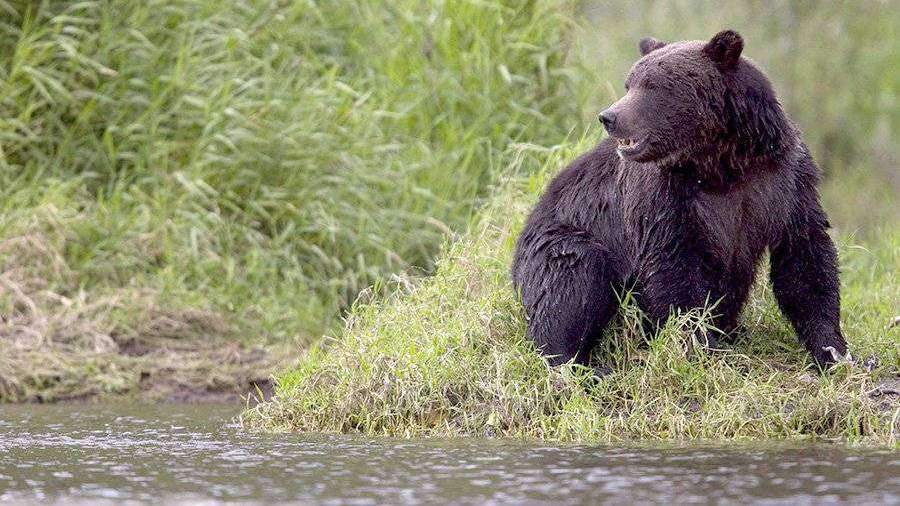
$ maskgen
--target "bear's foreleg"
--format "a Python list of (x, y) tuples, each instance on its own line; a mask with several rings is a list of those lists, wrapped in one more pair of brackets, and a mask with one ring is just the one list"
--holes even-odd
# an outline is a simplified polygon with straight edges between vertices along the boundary
[(847, 355), (847, 345), (840, 329), (840, 308), (837, 254), (833, 243), (827, 232), (827, 220), (817, 201), (799, 218), (794, 220), (785, 232), (781, 241), (771, 249), (771, 280), (775, 296), (781, 310), (791, 322), (799, 339), (810, 353), (817, 364), (824, 367)]

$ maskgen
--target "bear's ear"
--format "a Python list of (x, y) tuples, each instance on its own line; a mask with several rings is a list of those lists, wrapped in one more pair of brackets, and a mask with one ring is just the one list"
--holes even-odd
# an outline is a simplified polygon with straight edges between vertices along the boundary
[(704, 46), (703, 51), (721, 70), (727, 70), (735, 67), (739, 60), (743, 47), (743, 39), (738, 33), (732, 30), (725, 30), (718, 33)]
[(663, 47), (667, 44), (652, 37), (644, 37), (639, 42), (639, 49), (642, 56), (644, 56), (653, 51)]

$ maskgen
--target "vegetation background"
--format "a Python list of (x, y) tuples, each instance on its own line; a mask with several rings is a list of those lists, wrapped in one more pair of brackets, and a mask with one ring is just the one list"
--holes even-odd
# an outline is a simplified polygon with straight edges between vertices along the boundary
[[(810, 381), (791, 336), (762, 287), (747, 314), (775, 344), (744, 348), (780, 364), (707, 362), (697, 357), (623, 350), (612, 353), (621, 371), (645, 370), (649, 376), (627, 376), (596, 405), (571, 388), (578, 376), (544, 371), (521, 340), (521, 321), (505, 277), (511, 236), (548, 177), (601, 136), (595, 113), (621, 93), (624, 76), (637, 57), (636, 40), (649, 34), (667, 40), (708, 37), (725, 26), (739, 30), (747, 40), (745, 53), (765, 69), (825, 172), (824, 197), (842, 250), (846, 323), (859, 349), (880, 356), (882, 378), (896, 374), (899, 336), (886, 322), (900, 311), (897, 272), (900, 268), (900, 171), (897, 153), (900, 7), (893, 0), (852, 2), (694, 0), (615, 2), (427, 0), (255, 1), (0, 1), (0, 401), (52, 400), (138, 392), (165, 399), (243, 393), (302, 355), (298, 368), (282, 375), (278, 401), (250, 415), (260, 426), (400, 433), (480, 433), (484, 431), (564, 438), (579, 433), (602, 439), (615, 429), (633, 436), (734, 436), (810, 434), (891, 438), (876, 401), (853, 394), (868, 381), (853, 372)], [(781, 401), (766, 425), (726, 425), (712, 413), (699, 424), (691, 407), (717, 398), (723, 408), (749, 392)], [(525, 417), (508, 420), (493, 402), (516, 385), (536, 386), (524, 404), (505, 404)], [(672, 427), (639, 429), (639, 412), (649, 404)], [(630, 412), (619, 425), (604, 425), (588, 412)], [(669, 394), (623, 405), (609, 399), (637, 399), (653, 385)], [(510, 350), (503, 360), (474, 344), (480, 340)], [(434, 273), (440, 256), (444, 271), (417, 292), (418, 277)], [(335, 401), (350, 390), (365, 393), (353, 398), (362, 412)], [(425, 377), (411, 373), (442, 361), (448, 365)], [(742, 368), (763, 371), (748, 380), (734, 372)], [(663, 343), (682, 339), (675, 324)], [(478, 302), (477, 306), (454, 305), (447, 297)], [(576, 418), (531, 416), (567, 411)], [(359, 374), (331, 378), (349, 366)], [(510, 376), (509, 364), (530, 364)], [(397, 355), (414, 347), (425, 355)], [(667, 374), (681, 364), (685, 376)]]

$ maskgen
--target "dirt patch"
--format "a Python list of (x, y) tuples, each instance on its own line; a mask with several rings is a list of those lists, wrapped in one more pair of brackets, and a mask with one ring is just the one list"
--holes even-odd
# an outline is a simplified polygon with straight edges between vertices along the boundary
[(242, 399), (268, 398), (272, 393), (271, 376), (277, 366), (285, 360), (286, 354), (272, 348), (251, 347), (207, 335), (205, 339), (178, 340), (176, 347), (169, 342), (142, 340), (140, 354), (135, 354), (136, 346), (132, 345), (117, 351), (95, 353), (49, 345), (25, 350), (11, 348), (7, 342), (0, 341), (0, 402), (52, 402), (115, 395), (134, 395), (150, 400), (172, 402), (236, 401)]

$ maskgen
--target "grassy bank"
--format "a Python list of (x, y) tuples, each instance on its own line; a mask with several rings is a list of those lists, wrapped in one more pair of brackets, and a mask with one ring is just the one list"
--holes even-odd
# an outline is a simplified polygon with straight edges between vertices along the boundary
[(739, 30), (748, 42), (744, 51), (770, 75), (787, 110), (797, 122), (826, 175), (821, 189), (841, 254), (843, 327), (856, 357), (876, 357), (878, 364), (872, 371), (844, 364), (822, 376), (809, 368), (809, 361), (775, 304), (762, 271), (742, 319), (749, 333), (724, 351), (711, 355), (692, 351), (690, 330), (704, 322), (702, 313), (674, 317), (658, 337), (643, 336), (639, 313), (624, 293), (621, 314), (596, 355), (614, 373), (597, 383), (576, 368), (548, 369), (525, 339), (523, 314), (509, 283), (508, 270), (513, 242), (528, 209), (551, 176), (593, 141), (543, 148), (539, 142), (509, 150), (503, 160), (511, 174), (534, 174), (504, 182), (461, 240), (446, 244), (435, 277), (409, 280), (387, 298), (366, 297), (350, 311), (345, 328), (306, 353), (296, 368), (280, 376), (276, 399), (245, 413), (245, 426), (259, 429), (366, 433), (396, 436), (507, 436), (572, 441), (809, 438), (896, 445), (900, 427), (900, 327), (889, 324), (900, 312), (900, 234), (900, 184), (896, 143), (900, 82), (896, 74), (898, 12), (880, 2), (837, 2), (827, 5), (798, 2), (676, 1), (643, 0), (636, 2), (585, 2), (576, 39), (589, 71), (574, 80), (584, 86), (585, 111), (595, 111), (621, 94), (624, 75), (637, 56), (635, 41), (649, 34), (665, 40), (705, 38), (726, 26)]
[(358, 0), (337, 2), (111, 1), (0, 2), (0, 401), (51, 400), (163, 388), (163, 396), (185, 392), (243, 392), (284, 360), (283, 350), (302, 348), (330, 329), (360, 290), (393, 272), (430, 272), (434, 255), (446, 234), (466, 223), (489, 185), (504, 170), (499, 157), (513, 141), (558, 142), (580, 117), (566, 61), (569, 6), (564, 2), (513, 0), (503, 2)]
[(574, 441), (612, 441), (616, 440), (810, 438), (896, 445), (900, 427), (900, 327), (889, 324), (900, 312), (900, 249), (896, 133), (900, 120), (897, 99), (900, 83), (895, 73), (898, 11), (879, 2), (842, 2), (826, 5), (799, 2), (673, 1), (644, 0), (637, 2), (584, 2), (575, 39), (588, 71), (575, 76), (576, 94), (593, 113), (620, 95), (625, 74), (637, 56), (635, 41), (648, 34), (667, 40), (706, 38), (726, 26), (739, 30), (747, 42), (744, 52), (768, 72), (787, 111), (798, 123), (827, 177), (821, 188), (840, 251), (842, 271), (842, 325), (856, 356), (878, 358), (874, 371), (843, 365), (821, 376), (812, 370), (787, 321), (779, 313), (762, 271), (742, 319), (749, 333), (725, 351), (711, 355), (691, 351), (691, 329), (705, 323), (701, 313), (673, 318), (659, 337), (643, 336), (639, 313), (623, 293), (622, 316), (610, 330), (597, 356), (614, 373), (597, 383), (575, 368), (549, 369), (524, 338), (524, 319), (507, 278), (512, 244), (528, 209), (551, 176), (593, 141), (560, 145), (536, 142), (509, 150), (503, 160), (510, 174), (533, 174), (503, 183), (461, 240), (446, 244), (435, 276), (422, 280), (409, 279), (386, 298), (364, 297), (349, 313), (345, 328), (306, 352), (296, 368), (280, 376), (276, 399), (245, 413), (244, 425), (260, 429), (366, 433), (399, 436), (505, 436)]
[(713, 355), (691, 350), (691, 329), (704, 324), (703, 314), (690, 314), (672, 319), (658, 338), (643, 336), (638, 313), (625, 294), (621, 317), (608, 332), (597, 356), (614, 373), (594, 384), (582, 369), (549, 369), (524, 338), (524, 317), (509, 282), (508, 270), (513, 242), (528, 209), (551, 176), (587, 144), (547, 149), (527, 148), (511, 157), (513, 164), (535, 164), (544, 166), (534, 177), (505, 185), (468, 235), (447, 248), (434, 276), (397, 293), (387, 300), (355, 307), (340, 338), (308, 353), (295, 370), (282, 376), (275, 400), (246, 413), (244, 421), (248, 427), (282, 430), (349, 432), (398, 436), (506, 436), (563, 440), (806, 438), (838, 439), (874, 443), (894, 443), (900, 430), (897, 374), (900, 369), (900, 327), (887, 328), (900, 298), (900, 237), (895, 229), (882, 231), (880, 239), (864, 248), (845, 237), (839, 237), (843, 274), (843, 325), (855, 355), (877, 357), (880, 364), (872, 373), (844, 365), (822, 376), (808, 369), (807, 355), (778, 311), (762, 274), (742, 319), (750, 332), (735, 345)]
[(583, 2), (583, 12), (567, 0), (472, 0), (224, 1), (0, 1), (0, 401), (44, 401), (137, 392), (169, 399), (243, 393), (316, 343), (303, 368), (341, 347), (321, 335), (353, 335), (358, 327), (341, 332), (341, 318), (360, 293), (374, 284), (365, 301), (388, 295), (379, 312), (407, 299), (391, 292), (432, 271), (440, 243), (474, 222), (512, 227), (515, 217), (477, 217), (475, 210), (514, 196), (493, 196), (497, 180), (554, 169), (562, 159), (519, 153), (517, 143), (551, 147), (593, 121), (597, 110), (620, 93), (624, 73), (636, 57), (635, 40), (649, 33), (663, 38), (707, 37), (727, 24), (746, 34), (747, 54), (763, 64), (830, 177), (825, 183), (827, 206), (843, 240), (848, 276), (872, 276), (869, 286), (890, 286), (857, 244), (887, 259), (891, 248), (890, 224), (899, 223), (896, 135), (898, 124), (897, 9), (884, 2), (847, 2), (813, 8), (805, 2), (680, 1)]

